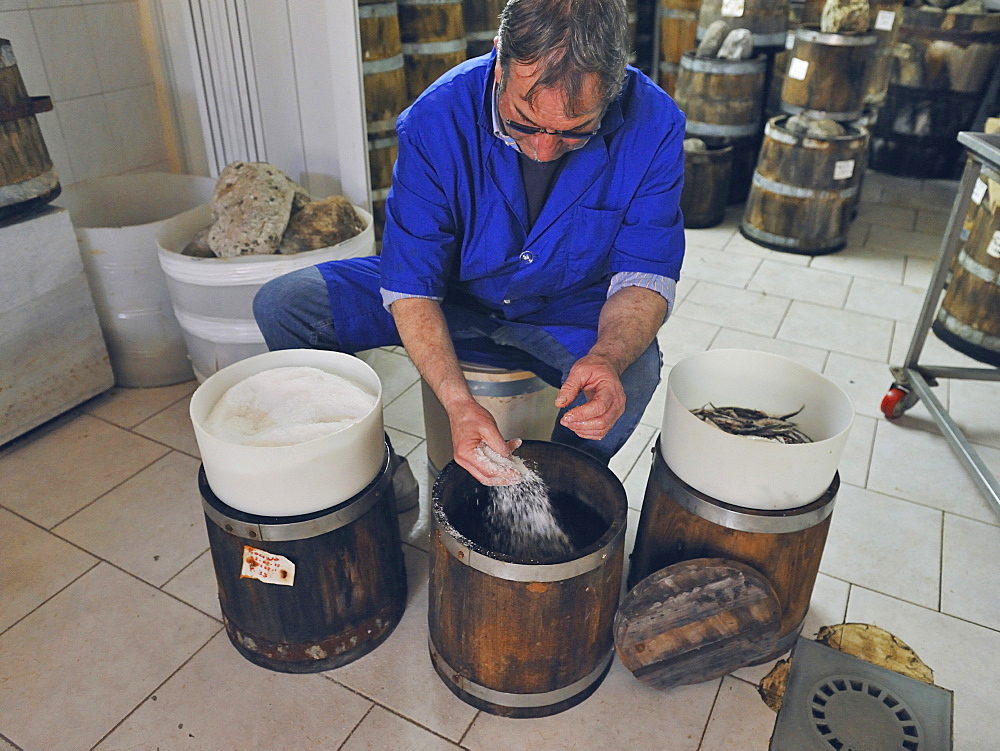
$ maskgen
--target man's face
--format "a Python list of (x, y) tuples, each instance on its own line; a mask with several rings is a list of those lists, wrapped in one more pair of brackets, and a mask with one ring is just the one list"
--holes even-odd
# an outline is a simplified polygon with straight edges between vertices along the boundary
[[(517, 143), (522, 152), (531, 159), (541, 162), (553, 161), (569, 151), (582, 147), (587, 142), (589, 135), (598, 129), (603, 111), (597, 91), (597, 75), (590, 75), (575, 109), (583, 113), (576, 117), (567, 117), (564, 91), (560, 88), (544, 88), (537, 90), (531, 104), (524, 98), (538, 76), (538, 64), (526, 65), (511, 63), (504, 90), (498, 96), (498, 112), (507, 132)], [(495, 67), (495, 79), (499, 87), (501, 77), (501, 67), (498, 61)], [(519, 132), (518, 126), (530, 131), (540, 130), (548, 132), (529, 133)]]

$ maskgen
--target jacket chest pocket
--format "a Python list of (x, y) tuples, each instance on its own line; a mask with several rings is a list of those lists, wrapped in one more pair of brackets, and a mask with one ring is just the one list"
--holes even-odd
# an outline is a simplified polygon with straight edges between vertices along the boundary
[(565, 285), (572, 286), (584, 282), (595, 282), (607, 274), (612, 247), (621, 227), (625, 209), (599, 209), (580, 206), (574, 210), (563, 244), (567, 249), (567, 263), (565, 269)]

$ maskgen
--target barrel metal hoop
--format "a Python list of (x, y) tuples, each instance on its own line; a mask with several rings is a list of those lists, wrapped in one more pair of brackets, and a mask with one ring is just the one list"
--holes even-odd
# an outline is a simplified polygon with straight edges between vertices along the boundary
[(751, 59), (731, 60), (727, 59), (698, 57), (687, 53), (681, 60), (681, 67), (694, 72), (705, 73), (712, 73), (728, 75), (763, 75), (766, 70), (767, 58), (763, 54)]
[(784, 47), (786, 40), (787, 30), (763, 34), (752, 31), (752, 41), (755, 48), (768, 47)]
[(776, 182), (762, 176), (758, 172), (754, 172), (752, 180), (754, 185), (776, 194), (805, 199), (851, 199), (858, 193), (858, 187), (854, 186), (840, 190), (821, 190), (788, 185)]
[(996, 285), (1000, 276), (1000, 271), (991, 268), (981, 263), (968, 254), (964, 248), (959, 254), (958, 259), (958, 263), (967, 271), (974, 276), (988, 284)]
[(608, 667), (615, 654), (613, 648), (600, 662), (597, 668), (582, 678), (562, 688), (546, 692), (532, 693), (515, 693), (498, 691), (473, 682), (460, 674), (446, 662), (430, 636), (428, 641), (431, 659), (442, 675), (448, 676), (452, 685), (470, 695), (495, 705), (514, 708), (535, 708), (553, 706), (577, 696), (599, 680)]
[(599, 549), (583, 557), (562, 563), (546, 564), (525, 564), (500, 560), (483, 554), (466, 545), (448, 529), (443, 529), (435, 521), (435, 528), (440, 531), (440, 536), (447, 551), (462, 564), (495, 578), (518, 582), (557, 582), (571, 579), (599, 568), (607, 562), (615, 550), (623, 544), (625, 532), (625, 524), (621, 525), (614, 537)]
[(370, 196), (373, 201), (379, 201), (386, 200), (388, 195), (391, 189), (387, 187), (388, 188), (372, 189)]
[[(202, 504), (206, 517), (224, 531), (238, 538), (273, 542), (301, 540), (320, 536), (348, 525), (365, 515), (390, 491), (392, 474), (389, 470), (388, 450), (381, 470), (376, 479), (358, 494), (339, 505), (339, 510), (317, 516), (310, 514), (305, 516), (316, 517), (282, 524), (256, 523), (231, 517), (208, 502), (203, 495)], [(257, 517), (270, 520), (275, 517)]]
[[(799, 236), (791, 237), (780, 236), (760, 229), (745, 222), (741, 225), (741, 231), (751, 239), (756, 240), (767, 245), (786, 247), (805, 253), (819, 253), (823, 251), (802, 248), (803, 238)], [(846, 239), (843, 235), (824, 240), (823, 248), (827, 250), (840, 248), (846, 243)]]
[(5, 38), (0, 45), (0, 68), (4, 68), (11, 67), (17, 64), (12, 47)]
[(393, 147), (398, 145), (398, 136), (393, 136), (389, 137), (372, 139), (368, 140), (368, 149), (369, 151)]
[(388, 72), (402, 68), (404, 64), (403, 56), (401, 53), (391, 57), (381, 59), (365, 61), (362, 64), (362, 69), (363, 75), (370, 75)]
[(369, 136), (374, 134), (392, 132), (390, 133), (395, 133), (396, 129), (396, 117), (375, 121), (371, 121), (367, 123), (367, 131)]
[(874, 34), (851, 35), (828, 32), (822, 32), (818, 30), (799, 27), (796, 31), (796, 37), (804, 41), (822, 44), (830, 46), (870, 46), (876, 44), (878, 37)]
[(754, 135), (759, 132), (760, 124), (759, 122), (748, 124), (726, 125), (718, 124), (704, 123), (697, 121), (688, 120), (686, 124), (686, 131), (689, 136), (741, 137)]
[(679, 71), (679, 63), (666, 61), (661, 61), (659, 66), (661, 72), (668, 73), (675, 73)]
[(547, 386), (546, 382), (537, 376), (528, 379), (505, 381), (466, 380), (469, 390), (473, 395), (496, 397), (510, 397), (537, 392), (542, 390)]
[(59, 180), (54, 167), (35, 177), (23, 181), (0, 187), (0, 207), (18, 204), (47, 193), (59, 186)]
[(405, 43), (401, 45), (404, 55), (420, 55), (443, 54), (458, 52), (464, 52), (467, 47), (465, 37), (454, 40), (448, 40), (439, 42)]
[(785, 510), (763, 510), (740, 507), (711, 498), (685, 483), (670, 470), (662, 456), (654, 461), (652, 479), (668, 498), (682, 508), (700, 518), (731, 530), (753, 533), (782, 534), (803, 531), (820, 523), (831, 515), (840, 483), (839, 471), (827, 491), (817, 499), (803, 506)]
[(397, 4), (394, 0), (393, 2), (388, 2), (358, 5), (358, 19), (379, 18), (397, 15)]
[(672, 19), (680, 19), (690, 21), (696, 21), (700, 12), (696, 11), (670, 8), (664, 8), (660, 7), (660, 20), (669, 18)]
[(962, 322), (942, 307), (938, 313), (937, 320), (950, 332), (969, 344), (994, 352), (1000, 352), (1000, 336), (988, 334)]
[(782, 101), (780, 106), (786, 113), (794, 115), (802, 114), (815, 119), (831, 119), (839, 122), (852, 121), (856, 121), (862, 117), (864, 111), (863, 108), (844, 112), (840, 112), (821, 110), (803, 107), (795, 105)]
[(466, 40), (474, 42), (485, 41), (492, 41), (497, 35), (497, 30), (489, 30), (468, 31), (466, 34)]
[(1000, 182), (1000, 172), (989, 165), (985, 164), (981, 164), (980, 178), (986, 178), (991, 179), (997, 182)]

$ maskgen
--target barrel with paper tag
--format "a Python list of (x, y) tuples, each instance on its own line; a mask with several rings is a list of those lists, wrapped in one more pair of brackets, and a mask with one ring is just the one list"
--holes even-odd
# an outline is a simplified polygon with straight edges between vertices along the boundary
[(704, 37), (708, 28), (714, 21), (724, 20), (733, 28), (744, 28), (751, 32), (755, 51), (776, 50), (784, 46), (789, 14), (789, 0), (703, 0), (701, 4), (696, 35), (699, 41)]

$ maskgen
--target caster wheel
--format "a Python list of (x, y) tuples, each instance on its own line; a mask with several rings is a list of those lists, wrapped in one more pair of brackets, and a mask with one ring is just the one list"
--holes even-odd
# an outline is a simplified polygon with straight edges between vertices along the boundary
[(907, 388), (895, 382), (883, 398), (880, 409), (887, 419), (895, 419), (900, 417), (911, 407), (918, 401), (918, 397)]

